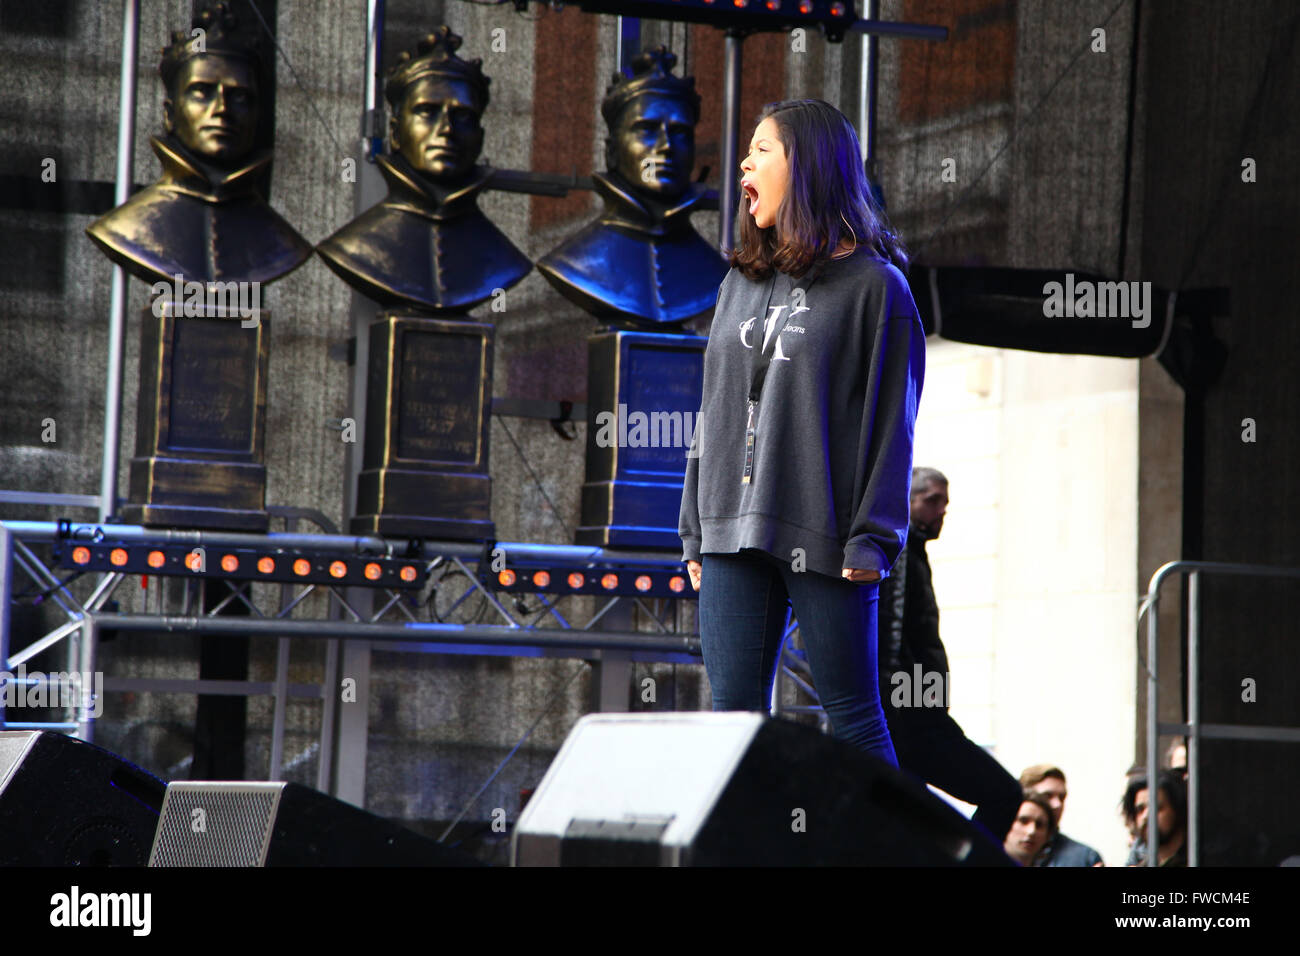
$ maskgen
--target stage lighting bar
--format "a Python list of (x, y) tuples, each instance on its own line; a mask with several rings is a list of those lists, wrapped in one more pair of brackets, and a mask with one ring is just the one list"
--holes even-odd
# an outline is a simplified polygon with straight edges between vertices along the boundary
[(580, 0), (580, 8), (587, 12), (666, 20), (700, 22), (722, 27), (734, 27), (764, 31), (777, 31), (801, 26), (824, 29), (828, 39), (838, 42), (856, 18), (856, 3), (851, 0)]
[(506, 593), (534, 593), (586, 595), (659, 597), (695, 599), (697, 595), (691, 586), (684, 567), (658, 566), (653, 567), (607, 566), (570, 567), (512, 565), (493, 572), (487, 563), (480, 565), (480, 579), (489, 590)]
[(183, 576), (291, 583), (330, 584), (351, 587), (420, 588), (426, 582), (427, 574), (422, 563), (409, 559), (362, 555), (288, 551), (275, 549), (231, 548), (126, 542), (62, 540), (56, 546), (56, 555), (62, 568), (96, 572), (118, 572), (143, 575)]

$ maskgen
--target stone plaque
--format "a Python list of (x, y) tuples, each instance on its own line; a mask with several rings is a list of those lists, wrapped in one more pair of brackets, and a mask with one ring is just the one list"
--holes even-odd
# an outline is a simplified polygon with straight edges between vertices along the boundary
[(476, 465), (481, 454), (482, 391), (484, 350), (482, 335), (421, 331), (406, 328), (401, 337), (400, 383), (397, 413), (397, 456), (402, 459)]

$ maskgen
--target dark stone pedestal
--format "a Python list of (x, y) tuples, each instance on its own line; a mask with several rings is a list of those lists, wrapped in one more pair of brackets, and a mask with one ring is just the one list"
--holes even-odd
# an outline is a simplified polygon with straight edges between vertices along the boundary
[(262, 311), (258, 319), (243, 321), (236, 315), (227, 317), (218, 310), (206, 310), (197, 315), (183, 315), (180, 304), (167, 302), (143, 311), (136, 455), (131, 461), (128, 500), (121, 508), (120, 520), (141, 525), (266, 532), (268, 525), (265, 503), (266, 470), (264, 460), (267, 367), (269, 352), (269, 313)]
[(491, 483), (488, 471), (494, 327), (470, 321), (390, 313), (381, 315), (370, 327), (367, 405), (363, 467), (358, 480), (357, 513), (350, 523), (352, 534), (476, 540), (494, 537), (495, 531), (490, 515)]
[(705, 337), (682, 334), (606, 330), (589, 338), (586, 480), (582, 488), (580, 525), (575, 536), (575, 544), (619, 548), (680, 550), (678, 519), (691, 436), (701, 403)]

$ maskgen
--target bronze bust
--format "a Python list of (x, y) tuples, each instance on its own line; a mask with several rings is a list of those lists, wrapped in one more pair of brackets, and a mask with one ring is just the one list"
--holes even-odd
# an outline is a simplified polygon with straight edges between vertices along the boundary
[(259, 184), (272, 157), (269, 150), (258, 150), (259, 95), (265, 84), (258, 42), (254, 36), (242, 34), (234, 15), (221, 2), (195, 19), (202, 41), (180, 31), (172, 34), (172, 43), (163, 51), (159, 72), (168, 95), (164, 103), (164, 135), (150, 141), (162, 165), (162, 178), (89, 226), (86, 232), (113, 261), (144, 282), (172, 282), (177, 274), (187, 281), (225, 281), (272, 282), (303, 264), (313, 247), (264, 201)]
[(488, 104), (490, 79), (481, 73), (481, 59), (466, 61), (455, 55), (463, 40), (444, 25), (419, 43), (414, 56), (404, 52), (388, 77), (384, 91), (392, 113), (389, 126), (391, 155), (376, 158), (389, 187), (389, 196), (323, 241), (316, 250), (329, 267), (350, 285), (381, 305), (408, 308), (432, 314), (466, 311), (521, 280), (531, 270), (531, 263), (477, 207), (477, 197), (493, 176), (493, 168), (476, 164), (483, 145), (482, 115)]
[(699, 118), (700, 99), (693, 80), (672, 75), (677, 57), (661, 45), (636, 57), (631, 79), (617, 72), (600, 107), (609, 132), (606, 150), (607, 172), (593, 174), (594, 185), (606, 205), (600, 217), (538, 261), (538, 269), (563, 296), (600, 319), (651, 327), (685, 321), (710, 311), (727, 268), (719, 252), (693, 229), (688, 218), (708, 190), (689, 180), (695, 161), (694, 128)]

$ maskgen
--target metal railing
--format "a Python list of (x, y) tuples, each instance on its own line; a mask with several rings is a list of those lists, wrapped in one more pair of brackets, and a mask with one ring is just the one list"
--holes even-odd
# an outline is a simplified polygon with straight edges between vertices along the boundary
[[(1225, 724), (1201, 724), (1199, 716), (1199, 650), (1200, 638), (1199, 583), (1201, 573), (1240, 576), (1300, 579), (1300, 568), (1202, 561), (1174, 561), (1161, 566), (1153, 575), (1139, 614), (1146, 613), (1148, 630), (1147, 667), (1147, 778), (1148, 808), (1146, 842), (1146, 866), (1158, 866), (1158, 760), (1160, 735), (1186, 735), (1188, 765), (1187, 842), (1189, 866), (1199, 866), (1199, 739), (1208, 738), (1300, 743), (1300, 727), (1278, 727)], [(1188, 622), (1187, 673), (1188, 721), (1184, 724), (1161, 724), (1158, 719), (1158, 677), (1159, 673), (1158, 624), (1159, 590), (1165, 579), (1175, 574), (1188, 576), (1187, 608)]]

